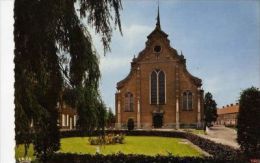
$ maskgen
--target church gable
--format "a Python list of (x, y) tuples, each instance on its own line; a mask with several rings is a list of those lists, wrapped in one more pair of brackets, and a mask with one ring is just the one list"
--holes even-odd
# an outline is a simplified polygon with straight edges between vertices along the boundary
[(152, 33), (147, 36), (148, 40), (146, 42), (146, 46), (144, 50), (139, 53), (137, 57), (136, 62), (150, 61), (154, 60), (158, 60), (162, 59), (167, 60), (171, 59), (172, 60), (178, 60), (180, 57), (175, 49), (170, 46), (170, 42), (167, 37), (169, 36), (159, 28), (157, 26)]
[(117, 83), (117, 88), (121, 88), (130, 78), (132, 78), (139, 64), (144, 63), (148, 63), (168, 61), (174, 61), (176, 64), (183, 65), (183, 73), (185, 73), (188, 79), (192, 81), (195, 85), (200, 86), (201, 86), (201, 79), (195, 77), (189, 73), (186, 67), (186, 60), (182, 54), (182, 53), (179, 55), (176, 49), (175, 49), (170, 46), (170, 42), (167, 37), (169, 36), (164, 32), (157, 26), (147, 37), (148, 38), (145, 49), (138, 54), (137, 58), (134, 57), (131, 63), (131, 68), (129, 73), (124, 79)]

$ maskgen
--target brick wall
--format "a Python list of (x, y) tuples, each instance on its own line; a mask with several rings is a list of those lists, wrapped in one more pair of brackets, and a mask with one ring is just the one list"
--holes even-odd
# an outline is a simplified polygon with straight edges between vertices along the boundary
[[(179, 121), (182, 127), (191, 125), (196, 126), (198, 122), (198, 117), (199, 116), (202, 121), (203, 109), (203, 91), (200, 90), (201, 80), (193, 76), (187, 71), (185, 59), (180, 55), (178, 54), (176, 50), (170, 47), (169, 41), (166, 36), (156, 29), (155, 30), (146, 43), (146, 47), (143, 51), (139, 53), (138, 57), (133, 59), (131, 66), (131, 70), (128, 76), (117, 84), (118, 91), (115, 96), (116, 119), (118, 127), (125, 127), (129, 118), (135, 119), (134, 120), (137, 125), (137, 110), (138, 106), (137, 101), (140, 100), (140, 120), (141, 128), (153, 128), (153, 113), (159, 112), (163, 112), (163, 128), (174, 128), (176, 124), (176, 100), (179, 99)], [(154, 69), (160, 69), (166, 74), (166, 101), (165, 105), (160, 105), (159, 110), (157, 105), (150, 105), (150, 75)], [(187, 90), (192, 91), (192, 110), (186, 111), (183, 110), (182, 101), (182, 93)], [(134, 112), (125, 112), (124, 94), (130, 91), (134, 97)], [(162, 50), (159, 55), (155, 55), (153, 47), (160, 44)], [(198, 100), (200, 100), (200, 114), (198, 114)], [(120, 106), (120, 115), (119, 112), (119, 108), (118, 103)]]

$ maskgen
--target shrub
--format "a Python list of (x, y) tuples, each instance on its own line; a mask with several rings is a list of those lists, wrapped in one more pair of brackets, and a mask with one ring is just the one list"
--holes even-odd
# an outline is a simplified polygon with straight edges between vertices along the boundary
[(120, 134), (115, 135), (113, 134), (107, 134), (109, 135), (105, 135), (103, 138), (102, 136), (96, 137), (89, 137), (89, 143), (92, 145), (106, 145), (120, 143), (118, 144), (123, 144), (124, 142), (124, 135), (122, 134), (118, 135)]
[(254, 87), (251, 87), (251, 88), (244, 90), (241, 94), (239, 102), (239, 109), (238, 118), (237, 131), (238, 137), (237, 139), (243, 153), (244, 153), (247, 158), (260, 158), (260, 119), (259, 121), (260, 115), (260, 90)]
[(134, 120), (133, 119), (129, 119), (127, 123), (128, 130), (130, 131), (134, 129)]

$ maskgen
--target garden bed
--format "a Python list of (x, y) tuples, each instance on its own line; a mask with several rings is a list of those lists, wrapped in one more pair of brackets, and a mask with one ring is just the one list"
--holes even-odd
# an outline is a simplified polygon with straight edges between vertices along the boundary
[[(213, 157), (204, 157), (199, 159), (197, 155), (196, 158), (191, 158), (197, 160), (203, 160), (207, 162), (207, 160), (212, 160), (209, 162), (216, 162), (220, 161), (225, 162), (240, 162), (239, 157), (239, 151), (228, 146), (216, 143), (210, 140), (203, 138), (191, 133), (176, 131), (154, 131), (136, 130), (132, 131), (122, 130), (110, 130), (105, 133), (123, 134), (129, 136), (151, 136), (161, 138), (163, 137), (187, 139), (192, 143), (211, 155)], [(101, 158), (113, 159), (119, 162), (118, 160), (120, 155), (115, 155), (113, 154), (122, 150), (120, 150), (108, 153), (104, 151), (102, 156), (98, 155), (93, 155), (96, 151), (95, 149), (91, 155), (80, 151), (74, 151), (74, 155), (67, 153), (71, 153), (71, 150), (66, 151), (63, 147), (63, 138), (61, 141), (62, 146), (61, 147), (61, 152), (66, 152), (67, 154), (55, 153), (55, 159), (63, 159), (63, 157), (69, 157), (72, 159), (77, 159), (82, 160), (80, 159), (86, 160), (85, 159), (90, 157), (94, 159)], [(181, 158), (175, 156), (174, 152), (174, 158), (163, 154), (159, 152), (156, 153), (164, 156), (155, 157), (156, 154), (149, 155), (141, 153), (136, 153), (133, 155), (129, 155), (130, 159), (138, 160), (138, 158), (145, 157), (149, 158), (147, 160), (154, 159), (155, 161), (158, 159), (175, 159), (180, 160)], [(64, 132), (61, 132), (61, 137), (64, 138), (72, 139), (72, 137), (80, 137), (79, 139), (85, 139), (81, 137), (89, 136), (90, 134), (87, 134), (80, 131), (68, 131)], [(75, 142), (69, 146), (72, 148), (82, 146)], [(147, 148), (153, 148), (157, 151), (159, 151), (159, 147), (154, 147), (147, 143)], [(188, 155), (183, 155), (183, 160), (190, 159)], [(94, 136), (98, 135), (98, 132), (93, 132), (91, 135)], [(122, 155), (129, 154), (133, 152), (126, 152)], [(161, 144), (161, 141), (154, 142), (157, 144)], [(85, 140), (85, 145), (87, 145), (88, 140)], [(178, 151), (182, 149), (182, 147), (178, 147)], [(84, 156), (79, 155), (78, 153), (84, 154)], [(171, 152), (169, 150), (168, 155), (173, 152)], [(149, 150), (143, 149), (145, 152)], [(110, 146), (109, 145), (104, 147), (106, 148)], [(138, 151), (136, 147), (135, 152)], [(183, 153), (187, 153), (186, 151)], [(127, 144), (126, 147), (127, 149)]]

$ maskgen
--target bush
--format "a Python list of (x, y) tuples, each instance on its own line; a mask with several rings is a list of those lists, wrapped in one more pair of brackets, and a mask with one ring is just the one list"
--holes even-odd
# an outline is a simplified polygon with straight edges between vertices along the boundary
[(107, 134), (109, 135), (105, 135), (103, 138), (102, 136), (96, 137), (89, 137), (89, 143), (92, 145), (106, 145), (120, 143), (118, 144), (123, 144), (124, 142), (124, 135), (122, 134), (118, 135), (120, 134), (115, 135), (113, 134)]
[(260, 158), (260, 119), (259, 121), (260, 115), (260, 92), (257, 88), (253, 87), (248, 89), (247, 89), (242, 92), (240, 97), (239, 104), (238, 122), (237, 126), (238, 142), (240, 144), (240, 148), (247, 158)]
[(133, 119), (129, 119), (127, 123), (128, 130), (130, 131), (134, 129), (134, 120)]

